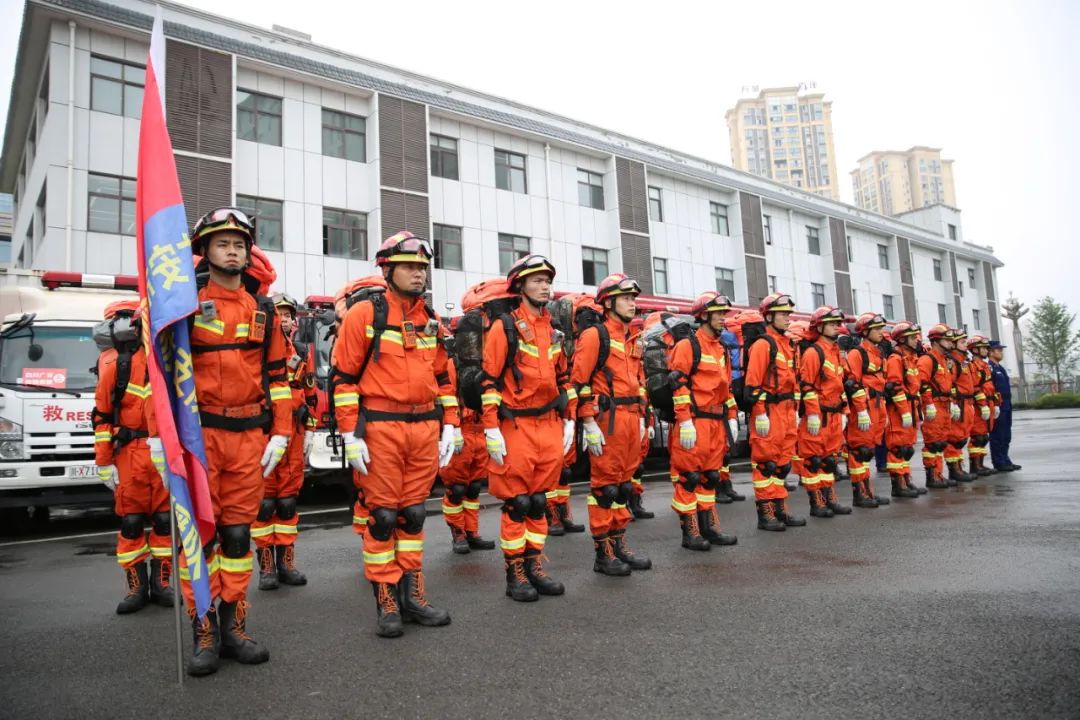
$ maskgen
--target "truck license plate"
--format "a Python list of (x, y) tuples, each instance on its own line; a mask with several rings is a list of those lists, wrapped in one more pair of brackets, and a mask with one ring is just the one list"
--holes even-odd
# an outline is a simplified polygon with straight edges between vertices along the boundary
[(76, 466), (70, 466), (67, 470), (67, 477), (75, 479), (97, 479), (96, 465), (78, 465)]

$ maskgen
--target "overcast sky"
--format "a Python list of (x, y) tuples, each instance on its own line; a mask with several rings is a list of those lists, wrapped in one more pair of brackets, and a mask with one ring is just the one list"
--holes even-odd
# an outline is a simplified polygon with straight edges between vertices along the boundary
[[(310, 33), (316, 43), (497, 95), (724, 163), (731, 159), (724, 114), (745, 85), (788, 85), (813, 80), (833, 103), (834, 136), (842, 201), (853, 202), (849, 173), (863, 154), (876, 149), (905, 149), (913, 145), (938, 146), (953, 160), (965, 238), (992, 247), (1006, 265), (999, 273), (1000, 296), (1014, 293), (1029, 305), (1050, 292), (1080, 311), (1080, 249), (1073, 215), (1080, 200), (1080, 77), (1080, 3), (1066, 0), (880, 3), (773, 0), (767, 3), (629, 3), (550, 0), (546, 3), (446, 2), (347, 3), (324, 0), (189, 0), (188, 4), (268, 28), (275, 23)], [(0, 0), (0, 88), (10, 88), (22, 10), (18, 0)], [(6, 122), (9, 94), (0, 90), (0, 122)]]

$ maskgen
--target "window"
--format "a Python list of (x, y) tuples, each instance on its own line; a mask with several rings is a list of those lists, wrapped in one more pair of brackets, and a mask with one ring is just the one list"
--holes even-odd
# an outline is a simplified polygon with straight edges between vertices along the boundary
[(959, 295), (964, 298), (964, 283), (959, 281), (958, 285), (959, 291)]
[(514, 262), (530, 253), (530, 242), (528, 237), (499, 233), (498, 238), (499, 261), (501, 274), (507, 273)]
[(583, 275), (583, 284), (595, 286), (601, 280), (608, 275), (608, 254), (606, 250), (587, 247), (582, 247)]
[(883, 269), (889, 269), (889, 261), (888, 246), (884, 244), (878, 244), (878, 250), (879, 266)]
[(948, 235), (950, 240), (957, 240), (957, 227), (952, 224), (948, 224)]
[(667, 294), (668, 290), (668, 282), (667, 263), (666, 259), (660, 258), (653, 258), (654, 289), (655, 293), (662, 295)]
[(650, 186), (648, 190), (649, 216), (651, 221), (656, 222), (663, 222), (663, 209), (662, 192), (661, 188)]
[(976, 276), (974, 268), (968, 268), (967, 271), (969, 281), (968, 286), (973, 289), (976, 287)]
[(237, 114), (236, 118), (238, 139), (280, 146), (282, 134), (282, 99), (241, 90), (237, 90)]
[(772, 245), (771, 215), (762, 215), (763, 225), (763, 234), (765, 245)]
[(145, 84), (145, 67), (96, 56), (91, 56), (91, 109), (134, 118), (140, 118)]
[(812, 304), (814, 308), (820, 307), (825, 305), (825, 289), (823, 284), (817, 283), (811, 283), (812, 297)]
[(777, 292), (777, 275), (768, 275), (768, 282), (769, 292), (773, 293)]
[(237, 195), (236, 200), (236, 207), (255, 219), (256, 231), (256, 242), (262, 250), (280, 251), (283, 249), (283, 240), (282, 205), (281, 201)]
[(603, 177), (601, 174), (579, 169), (577, 171), (578, 182), (579, 204), (582, 206), (600, 210), (604, 210)]
[(456, 139), (432, 134), (430, 140), (430, 154), (431, 176), (454, 180), (459, 180), (458, 167), (458, 147)]
[(809, 254), (817, 255), (821, 254), (819, 234), (819, 229), (811, 226), (806, 227), (807, 232), (808, 250)]
[(135, 210), (136, 180), (92, 173), (88, 175), (88, 212), (87, 229), (94, 232), (115, 233), (134, 236), (136, 232), (135, 223)]
[(433, 224), (434, 264), (435, 268), (451, 270), (463, 270), (462, 230), (460, 227), (437, 224)]
[(735, 293), (734, 276), (733, 270), (730, 269), (717, 267), (715, 270), (716, 290), (730, 299), (734, 298)]
[(980, 317), (980, 313), (978, 309), (972, 309), (973, 321), (973, 325), (975, 329), (979, 329), (981, 326)]
[(366, 162), (366, 121), (363, 117), (330, 110), (323, 108), (322, 113), (322, 141), (323, 155), (359, 162)]
[[(323, 254), (327, 256), (360, 260), (365, 258), (367, 253), (367, 214), (323, 208)], [(258, 229), (263, 221), (261, 217), (256, 223)]]
[(943, 278), (942, 273), (942, 265), (941, 260), (936, 258), (932, 260), (933, 266), (933, 276), (936, 281), (942, 281)]
[(938, 316), (938, 321), (942, 323), (947, 323), (946, 310), (946, 304), (937, 304)]
[(718, 234), (726, 236), (730, 235), (728, 217), (728, 207), (720, 203), (710, 202), (710, 212), (712, 232)]
[(886, 319), (892, 319), (895, 317), (894, 310), (894, 299), (892, 295), (886, 295), (888, 294), (882, 296), (883, 304), (883, 313)]
[(496, 187), (499, 189), (522, 193), (527, 193), (526, 171), (525, 156), (523, 155), (497, 149), (494, 151), (495, 163)]

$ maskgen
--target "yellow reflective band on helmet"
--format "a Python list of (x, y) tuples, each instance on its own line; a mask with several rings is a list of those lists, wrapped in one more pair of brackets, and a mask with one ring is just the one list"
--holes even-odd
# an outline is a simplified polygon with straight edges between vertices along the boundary
[(372, 552), (364, 551), (363, 554), (364, 563), (367, 565), (384, 565), (394, 561), (395, 555), (394, 549), (382, 552)]
[(237, 573), (237, 574), (251, 572), (254, 566), (253, 561), (253, 556), (249, 554), (248, 556), (241, 558), (231, 558), (223, 556), (218, 556), (219, 563), (219, 567), (222, 572)]
[(384, 263), (420, 263), (428, 266), (430, 263), (429, 259), (424, 255), (416, 253), (410, 254), (399, 254), (390, 256), (385, 259)]

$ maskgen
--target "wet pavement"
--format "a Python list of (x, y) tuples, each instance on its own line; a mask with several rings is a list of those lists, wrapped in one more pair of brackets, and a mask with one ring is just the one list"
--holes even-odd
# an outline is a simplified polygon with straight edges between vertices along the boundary
[[(650, 483), (645, 503), (658, 517), (631, 525), (630, 543), (652, 557), (655, 569), (624, 579), (593, 574), (587, 534), (549, 539), (548, 570), (567, 585), (567, 595), (525, 605), (504, 598), (498, 551), (453, 556), (441, 518), (429, 517), (426, 561), (428, 596), (451, 611), (454, 623), (444, 628), (408, 627), (403, 639), (375, 638), (372, 591), (359, 577), (360, 549), (343, 513), (311, 514), (303, 523), (296, 557), (311, 584), (263, 594), (253, 588), (249, 631), (271, 648), (271, 662), (254, 668), (225, 662), (217, 675), (176, 686), (173, 611), (152, 606), (125, 618), (112, 613), (123, 587), (110, 536), (94, 536), (0, 546), (0, 718), (255, 717), (587, 718), (591, 717), (1080, 718), (1080, 479), (1080, 411), (1017, 413), (1013, 456), (1025, 469), (842, 518), (810, 519), (808, 527), (775, 534), (756, 531), (752, 501), (720, 507), (724, 530), (739, 534), (739, 545), (702, 554), (682, 550), (666, 483)], [(480, 515), (483, 534), (496, 538), (498, 513), (489, 509)], [(807, 511), (804, 493), (793, 494), (793, 509)], [(582, 495), (572, 503), (579, 521), (586, 516)], [(876, 475), (878, 493), (887, 493), (888, 477)]]

